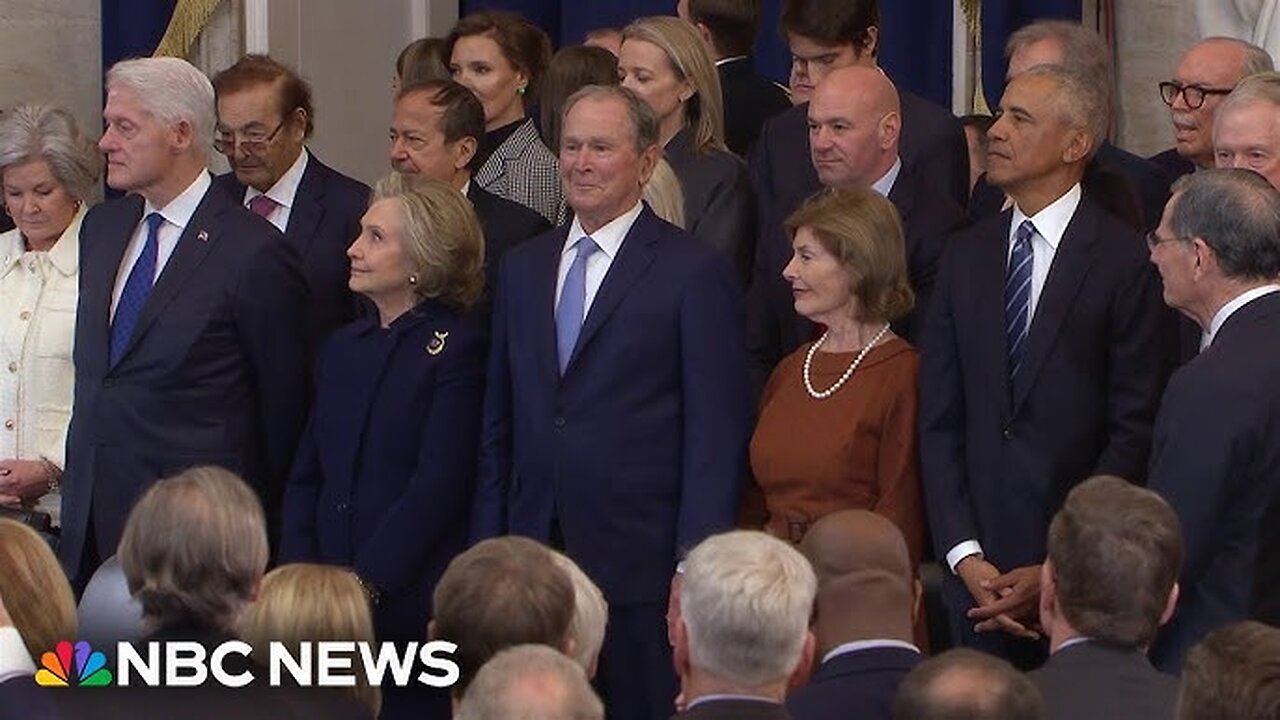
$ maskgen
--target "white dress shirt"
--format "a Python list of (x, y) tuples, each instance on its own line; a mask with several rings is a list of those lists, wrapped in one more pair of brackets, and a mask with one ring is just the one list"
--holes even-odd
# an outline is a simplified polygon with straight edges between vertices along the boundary
[(839, 656), (864, 650), (884, 648), (894, 648), (908, 650), (920, 653), (919, 648), (912, 643), (900, 640), (884, 638), (886, 639), (871, 639), (848, 642), (835, 647), (823, 656), (821, 663), (825, 663)]
[(1, 626), (0, 631), (0, 682), (19, 676), (35, 674), (35, 666), (18, 630), (12, 626)]
[[(28, 251), (18, 229), (0, 235), (0, 297), (5, 298), (0, 313), (0, 459), (45, 460), (63, 468), (67, 429), (72, 409), (74, 377), (72, 352), (78, 294), (79, 230), (87, 208), (82, 207), (49, 251)], [(60, 493), (47, 493), (37, 502), (36, 509), (51, 514), (55, 525), (60, 525)]]
[[(638, 201), (633, 208), (589, 235), (600, 249), (587, 257), (585, 274), (585, 299), (583, 310), (585, 319), (611, 265), (621, 248), (622, 244), (642, 209), (642, 204)], [(559, 265), (555, 301), (557, 308), (567, 273), (576, 256), (579, 239), (587, 236), (580, 223), (579, 218), (575, 216), (567, 235)]]
[[(1033, 253), (1031, 286), (1028, 309), (1029, 323), (1033, 326), (1039, 297), (1046, 283), (1057, 250), (1069, 224), (1079, 206), (1082, 195), (1080, 183), (1076, 183), (1063, 195), (1032, 216), (1027, 216), (1015, 203), (1007, 239), (1006, 266), (1011, 257), (1016, 234), (1023, 221), (1030, 219), (1035, 228), (1031, 241)], [(954, 545), (944, 557), (953, 574), (959, 562), (970, 555), (983, 553), (980, 543), (977, 539), (968, 539)]]
[(287, 228), (297, 191), (308, 163), (309, 153), (304, 146), (295, 161), (291, 166), (266, 193), (261, 192), (251, 186), (246, 188), (243, 204), (247, 209), (251, 201), (256, 197), (264, 194), (276, 202), (276, 206), (266, 218), (283, 233)]
[(188, 188), (162, 208), (157, 208), (149, 201), (145, 202), (142, 216), (126, 249), (121, 266), (118, 271), (112, 298), (111, 313), (113, 317), (125, 284), (145, 245), (147, 236), (147, 216), (156, 211), (166, 220), (161, 224), (158, 234), (158, 251), (154, 280), (159, 278), (186, 227), (211, 185), (212, 180), (207, 170), (202, 170)]
[(1246, 291), (1221, 307), (1215, 314), (1207, 331), (1203, 332), (1200, 347), (1201, 351), (1210, 346), (1216, 335), (1228, 318), (1238, 310), (1252, 301), (1256, 299), (1280, 290), (1280, 284), (1268, 284)]
[(871, 189), (887, 199), (900, 173), (902, 165), (900, 157), (895, 157), (894, 163), (884, 175), (873, 183)]

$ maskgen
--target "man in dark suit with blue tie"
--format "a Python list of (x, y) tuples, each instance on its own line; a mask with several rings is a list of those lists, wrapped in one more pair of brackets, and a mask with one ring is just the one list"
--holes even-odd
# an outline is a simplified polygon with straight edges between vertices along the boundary
[(1014, 200), (1012, 208), (951, 238), (944, 253), (923, 337), (920, 416), (922, 468), (926, 502), (937, 552), (953, 573), (945, 579), (944, 590), (955, 638), (1030, 666), (1045, 655), (1032, 630), (1048, 521), (1071, 487), (1093, 474), (1111, 474), (1142, 482), (1155, 412), (1168, 371), (1171, 325), (1140, 235), (1081, 195), (1080, 178), (1104, 131), (1106, 92), (1073, 71), (1046, 64), (1016, 75), (1008, 85), (989, 135), (988, 176)]
[(1252, 607), (1267, 596), (1276, 598), (1280, 569), (1276, 555), (1275, 505), (1280, 499), (1280, 297), (1280, 195), (1265, 179), (1251, 171), (1206, 169), (1178, 180), (1161, 224), (1151, 239), (1151, 260), (1160, 269), (1166, 303), (1191, 317), (1203, 330), (1200, 352), (1171, 378), (1156, 422), (1150, 469), (1150, 487), (1168, 500), (1181, 520), (1186, 547), (1181, 577), (1182, 597), (1174, 617), (1158, 637), (1151, 656), (1163, 671), (1179, 673), (1186, 652), (1212, 630), (1249, 617)]
[(331, 332), (354, 319), (360, 306), (348, 287), (349, 267), (346, 251), (360, 231), (360, 219), (369, 204), (369, 187), (327, 166), (303, 145), (315, 127), (310, 86), (289, 67), (263, 55), (248, 55), (213, 78), (217, 101), (218, 124), (214, 147), (226, 157), (233, 171), (214, 179), (236, 201), (274, 224), (298, 252), (309, 288), (312, 338), (316, 344)]
[(272, 517), (307, 411), (307, 290), (295, 250), (273, 226), (213, 187), (205, 162), (214, 127), (214, 93), (208, 79), (188, 62), (172, 58), (149, 58), (119, 62), (107, 75), (106, 129), (99, 144), (106, 156), (109, 186), (131, 194), (96, 206), (85, 219), (75, 346), (76, 389), (68, 442), (60, 557), (70, 576), (85, 581), (101, 559), (114, 553), (132, 503), (157, 479), (197, 465), (218, 465), (238, 473), (254, 487)]
[(492, 343), (473, 534), (479, 538), (507, 533), (524, 535), (562, 547), (602, 588), (611, 611), (597, 679), (613, 718), (649, 719), (669, 715), (677, 691), (663, 619), (669, 587), (679, 556), (709, 534), (732, 526), (743, 481), (750, 420), (742, 301), (734, 273), (720, 252), (661, 220), (641, 202), (642, 189), (659, 157), (657, 122), (648, 106), (628, 89), (589, 86), (567, 100), (560, 156), (561, 176), (575, 221), (510, 249), (500, 269), (493, 316)]

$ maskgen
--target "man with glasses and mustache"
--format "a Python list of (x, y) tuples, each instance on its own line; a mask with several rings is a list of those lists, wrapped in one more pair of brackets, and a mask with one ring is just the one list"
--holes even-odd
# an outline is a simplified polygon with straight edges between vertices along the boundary
[(1180, 58), (1172, 80), (1159, 83), (1161, 97), (1170, 110), (1174, 131), (1175, 147), (1149, 158), (1164, 171), (1170, 182), (1195, 170), (1214, 166), (1213, 138), (1214, 120), (1219, 105), (1241, 79), (1248, 75), (1273, 70), (1273, 61), (1265, 50), (1238, 39), (1222, 37), (1211, 37), (1196, 43)]
[(360, 232), (359, 220), (368, 205), (369, 187), (328, 167), (303, 146), (315, 127), (310, 88), (293, 70), (265, 55), (248, 55), (213, 78), (217, 107), (217, 121), (214, 148), (226, 156), (233, 172), (217, 177), (214, 184), (231, 193), (232, 199), (275, 225), (300, 254), (304, 274), (311, 291), (310, 324), (311, 340), (317, 345), (332, 331), (354, 319), (360, 306), (348, 288), (348, 264), (346, 249)]

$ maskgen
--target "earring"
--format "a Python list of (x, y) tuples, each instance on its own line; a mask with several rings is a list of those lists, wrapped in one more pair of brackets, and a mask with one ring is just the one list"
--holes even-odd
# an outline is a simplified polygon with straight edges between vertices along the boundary
[(418, 281), (416, 274), (412, 274), (408, 277), (408, 281), (410, 285), (416, 285)]
[(521, 86), (517, 88), (517, 92), (518, 94), (523, 96), (526, 92), (526, 88), (525, 86)]

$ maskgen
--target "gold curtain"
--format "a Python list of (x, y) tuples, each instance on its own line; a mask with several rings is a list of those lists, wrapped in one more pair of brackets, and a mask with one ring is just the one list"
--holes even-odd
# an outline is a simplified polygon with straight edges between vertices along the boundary
[(971, 111), (976, 114), (990, 114), (990, 109), (983, 90), (982, 57), (981, 0), (962, 0), (961, 4), (967, 31), (973, 48), (974, 89), (969, 104)]
[(222, 0), (178, 0), (169, 24), (164, 35), (153, 55), (157, 57), (165, 56), (187, 58), (199, 35)]

